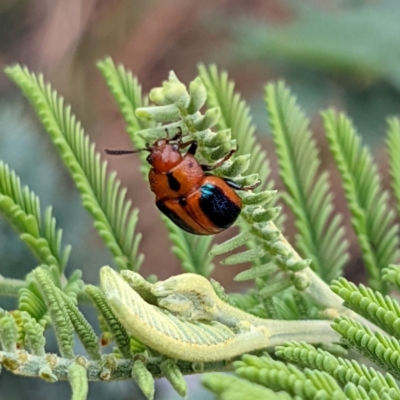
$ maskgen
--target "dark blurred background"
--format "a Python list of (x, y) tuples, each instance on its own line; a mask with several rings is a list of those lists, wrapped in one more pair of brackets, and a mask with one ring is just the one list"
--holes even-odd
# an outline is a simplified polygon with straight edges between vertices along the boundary
[[(323, 134), (318, 110), (331, 106), (348, 111), (368, 145), (372, 146), (387, 183), (386, 158), (383, 146), (386, 116), (398, 113), (400, 108), (400, 4), (397, 0), (377, 1), (346, 1), (310, 0), (301, 2), (276, 0), (205, 0), (201, 1), (189, 0), (80, 0), (58, 1), (0, 0), (0, 67), (17, 62), (27, 65), (32, 71), (44, 73), (46, 78), (68, 101), (100, 152), (105, 148), (130, 148), (123, 121), (95, 65), (97, 60), (110, 55), (138, 76), (145, 92), (161, 83), (172, 68), (185, 84), (195, 77), (197, 63), (214, 63), (227, 70), (251, 108), (259, 137), (270, 155), (276, 180), (276, 164), (263, 100), (263, 84), (274, 79), (284, 78), (296, 94), (302, 107), (312, 119), (312, 127), (321, 150), (323, 168), (331, 170), (338, 209), (348, 215), (339, 183)], [(97, 283), (99, 267), (112, 261), (92, 226), (91, 220), (81, 205), (78, 194), (46, 135), (29, 106), (6, 76), (0, 71), (0, 158), (9, 164), (27, 185), (40, 196), (42, 207), (52, 205), (59, 225), (64, 230), (64, 242), (72, 244), (73, 249), (67, 272), (81, 268), (86, 282)], [(147, 184), (139, 173), (138, 157), (110, 158), (109, 167), (116, 169), (135, 206), (140, 208), (139, 231), (143, 233), (141, 249), (146, 257), (142, 271), (144, 275), (155, 273), (162, 279), (180, 272), (179, 264), (170, 251), (170, 244)], [(67, 383), (49, 384), (13, 376), (3, 371), (0, 381), (0, 400), (71, 398)], [(21, 278), (37, 264), (5, 222), (0, 219), (0, 275)], [(92, 384), (89, 399), (141, 399), (132, 382)], [(238, 269), (219, 265), (212, 275), (230, 290), (240, 290), (231, 282)], [(358, 248), (350, 235), (352, 259), (346, 273), (353, 279), (362, 279)], [(210, 396), (199, 387), (197, 377), (191, 377), (190, 399), (206, 399)], [(161, 379), (157, 392), (157, 399), (174, 399), (178, 396)], [(15, 308), (15, 302), (0, 299), (0, 307)], [(57, 351), (50, 331), (48, 342), (50, 351)], [(97, 324), (95, 315), (83, 308), (93, 325)], [(221, 242), (232, 230), (217, 237)], [(289, 223), (287, 234), (294, 235)]]

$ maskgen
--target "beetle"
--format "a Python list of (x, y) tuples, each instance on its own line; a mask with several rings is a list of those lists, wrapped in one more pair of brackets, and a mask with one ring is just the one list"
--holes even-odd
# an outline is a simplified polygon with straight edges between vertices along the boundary
[[(233, 149), (221, 159), (212, 165), (204, 165), (199, 163), (195, 156), (198, 145), (194, 140), (183, 142), (182, 128), (178, 128), (179, 132), (171, 138), (166, 128), (166, 137), (155, 141), (153, 145), (146, 144), (144, 148), (137, 150), (105, 150), (106, 154), (115, 155), (130, 154), (145, 151), (150, 153), (146, 159), (151, 167), (148, 176), (151, 190), (155, 194), (157, 208), (183, 230), (196, 235), (214, 235), (229, 228), (236, 220), (241, 212), (242, 202), (235, 190), (253, 190), (261, 184), (260, 180), (253, 185), (243, 186), (229, 179), (215, 176), (209, 172), (219, 167), (235, 153), (238, 149)], [(182, 150), (188, 147), (186, 153), (182, 155)]]

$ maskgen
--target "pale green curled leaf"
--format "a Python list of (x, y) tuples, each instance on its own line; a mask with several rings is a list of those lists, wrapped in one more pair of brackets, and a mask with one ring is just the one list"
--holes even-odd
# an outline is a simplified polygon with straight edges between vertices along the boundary
[(358, 287), (344, 278), (332, 282), (331, 287), (332, 291), (342, 297), (347, 307), (353, 310), (398, 339), (400, 339), (400, 305), (396, 299), (391, 297), (382, 295), (381, 293), (373, 290), (361, 284)]
[(108, 305), (103, 293), (100, 289), (92, 285), (86, 285), (85, 289), (91, 298), (96, 307), (104, 319), (109, 329), (112, 334), (116, 344), (120, 352), (124, 358), (131, 358), (130, 343), (130, 338), (128, 334), (123, 326), (116, 317), (113, 312)]
[(219, 397), (216, 398), (223, 400), (259, 400), (263, 399), (274, 400), (290, 400), (294, 398), (290, 394), (283, 391), (277, 392), (259, 385), (247, 381), (234, 376), (217, 373), (210, 373), (202, 376), (202, 384), (209, 390)]
[(387, 147), (387, 152), (389, 156), (390, 175), (392, 180), (391, 184), (396, 202), (398, 213), (400, 213), (400, 150), (400, 121), (398, 117), (388, 118), (388, 126), (386, 143)]
[(2, 349), (8, 352), (15, 352), (17, 347), (16, 347), (18, 339), (18, 331), (16, 323), (13, 317), (7, 312), (0, 308), (0, 342)]
[(38, 284), (40, 290), (44, 300), (56, 334), (57, 340), (61, 355), (66, 358), (73, 358), (74, 354), (73, 350), (74, 344), (74, 330), (64, 302), (62, 293), (54, 284), (46, 269), (42, 267), (38, 267), (33, 271), (33, 275)]
[(145, 396), (149, 400), (153, 400), (155, 392), (155, 383), (154, 379), (152, 375), (146, 367), (143, 361), (139, 360), (136, 360), (133, 365), (132, 372), (132, 378), (135, 380)]
[(385, 335), (380, 332), (373, 333), (369, 328), (358, 322), (350, 318), (344, 317), (337, 317), (334, 321), (332, 328), (336, 330), (342, 337), (343, 342), (373, 362), (387, 372), (393, 375), (395, 379), (400, 379), (400, 371), (398, 366), (400, 365), (400, 344), (394, 337)]
[(362, 145), (361, 140), (351, 122), (344, 114), (337, 114), (332, 110), (322, 113), (326, 133), (331, 151), (341, 175), (348, 206), (352, 215), (351, 222), (361, 248), (361, 252), (368, 274), (371, 288), (384, 294), (387, 293), (387, 285), (381, 278), (382, 269), (386, 267), (397, 259), (399, 252), (398, 225), (395, 221), (395, 212), (389, 207), (389, 193), (383, 190), (377, 167), (368, 149)]
[[(311, 342), (322, 340), (329, 343), (337, 341), (339, 336), (330, 328), (330, 322), (321, 320), (299, 321), (277, 321), (258, 318), (231, 305), (220, 299), (207, 279), (197, 274), (181, 274), (153, 284), (152, 292), (157, 298), (157, 305), (146, 303), (121, 275), (108, 267), (102, 267), (100, 276), (101, 286), (108, 304), (120, 322), (130, 334), (152, 349), (170, 358), (194, 362), (204, 362), (225, 360), (247, 352), (274, 346), (287, 340), (299, 338)], [(315, 331), (319, 332), (321, 336), (315, 336)]]
[(304, 258), (312, 259), (311, 268), (327, 282), (341, 275), (344, 265), (349, 260), (348, 248), (349, 244), (345, 237), (345, 229), (342, 224), (343, 216), (339, 213), (334, 213), (333, 197), (328, 172), (319, 172), (321, 161), (316, 142), (309, 129), (310, 122), (298, 105), (297, 101), (283, 81), (273, 84), (267, 85), (265, 91), (265, 99), (279, 164), (280, 175), (286, 190), (282, 197), (295, 216), (295, 222), (298, 232), (296, 236), (296, 247)]
[(75, 362), (69, 366), (68, 371), (68, 379), (70, 383), (72, 390), (72, 396), (71, 400), (86, 400), (89, 390), (89, 386), (86, 369), (81, 365)]
[(326, 372), (335, 378), (342, 388), (348, 389), (348, 384), (353, 384), (357, 386), (362, 386), (367, 392), (376, 391), (381, 398), (385, 395), (389, 395), (391, 399), (400, 398), (400, 390), (391, 374), (383, 374), (375, 369), (359, 363), (355, 360), (349, 360), (334, 356), (328, 352), (321, 349), (317, 349), (311, 345), (303, 342), (290, 342), (276, 348), (276, 355), (291, 363), (295, 364), (303, 368), (317, 369)]
[(62, 230), (56, 228), (56, 221), (52, 214), (52, 210), (49, 206), (42, 217), (39, 198), (27, 186), (22, 187), (19, 177), (4, 163), (0, 160), (0, 212), (14, 228), (19, 233), (20, 237), (26, 244), (40, 262), (49, 265), (56, 265), (61, 274), (67, 263), (71, 247), (69, 246), (61, 247), (62, 235)]
[(67, 311), (70, 319), (75, 331), (79, 338), (82, 344), (86, 350), (90, 358), (94, 360), (98, 360), (101, 358), (101, 354), (99, 346), (99, 339), (94, 331), (92, 327), (83, 315), (79, 310), (77, 306), (64, 294), (63, 298), (65, 305)]
[(241, 361), (234, 361), (235, 373), (241, 377), (276, 391), (282, 390), (287, 392), (293, 396), (298, 396), (303, 399), (315, 399), (317, 395), (321, 398), (343, 400), (347, 398), (338, 384), (333, 377), (326, 373), (315, 370), (306, 369), (302, 371), (296, 367), (290, 364), (285, 364), (279, 361), (275, 361), (267, 355), (259, 357), (248, 355), (244, 355)]
[(6, 68), (6, 73), (22, 90), (33, 106), (70, 172), (82, 196), (83, 205), (91, 214), (94, 219), (94, 224), (100, 235), (105, 242), (119, 268), (138, 270), (144, 258), (138, 254), (137, 249), (140, 235), (135, 235), (135, 229), (137, 218), (137, 212), (131, 210), (131, 202), (126, 200), (126, 188), (121, 188), (115, 173), (107, 174), (107, 162), (101, 162), (100, 155), (96, 151), (88, 136), (84, 134), (83, 128), (71, 111), (70, 106), (65, 105), (63, 99), (46, 83), (41, 75), (36, 76), (18, 65)]
[(164, 376), (171, 384), (175, 390), (181, 397), (186, 398), (187, 394), (188, 387), (186, 382), (183, 376), (181, 371), (174, 360), (166, 359), (161, 362), (160, 367), (161, 372)]
[(400, 265), (389, 265), (389, 267), (382, 270), (382, 279), (389, 283), (389, 284), (393, 285), (398, 289), (396, 290), (400, 290)]

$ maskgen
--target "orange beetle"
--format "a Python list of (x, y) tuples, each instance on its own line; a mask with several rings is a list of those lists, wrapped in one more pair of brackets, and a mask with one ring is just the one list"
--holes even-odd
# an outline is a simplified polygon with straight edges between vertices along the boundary
[[(149, 174), (150, 187), (156, 196), (156, 204), (160, 211), (182, 229), (193, 234), (202, 235), (211, 235), (216, 234), (228, 228), (235, 222), (241, 211), (242, 203), (240, 198), (233, 189), (240, 190), (251, 190), (260, 185), (260, 181), (250, 186), (243, 186), (229, 179), (214, 176), (206, 172), (219, 167), (238, 150), (232, 150), (224, 157), (213, 165), (201, 165), (194, 156), (198, 146), (196, 141), (182, 142), (182, 131), (179, 127), (179, 132), (172, 138), (168, 138), (168, 129), (166, 138), (157, 140), (152, 146), (147, 144), (145, 148), (136, 151), (114, 150), (106, 150), (106, 154), (119, 155), (136, 153), (140, 151), (146, 151), (150, 153), (147, 160), (151, 167)], [(189, 146), (187, 152), (182, 155), (181, 150)]]

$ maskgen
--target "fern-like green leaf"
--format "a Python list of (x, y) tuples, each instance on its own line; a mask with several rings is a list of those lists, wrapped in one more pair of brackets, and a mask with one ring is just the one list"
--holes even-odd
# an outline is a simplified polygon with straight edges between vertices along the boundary
[(286, 365), (279, 361), (273, 361), (269, 356), (260, 357), (244, 355), (241, 361), (234, 362), (235, 371), (239, 376), (248, 380), (265, 386), (276, 391), (283, 390), (294, 396), (298, 396), (303, 399), (315, 399), (317, 395), (321, 398), (343, 400), (347, 398), (336, 381), (329, 374), (315, 370), (306, 369), (304, 372), (292, 365)]
[(101, 162), (100, 157), (84, 132), (80, 124), (72, 113), (70, 107), (64, 105), (64, 101), (49, 85), (45, 83), (41, 75), (37, 77), (18, 65), (6, 68), (6, 73), (23, 91), (32, 104), (55, 145), (81, 193), (84, 207), (90, 212), (95, 221), (94, 225), (114, 257), (116, 263), (120, 269), (127, 269), (138, 270), (143, 260), (143, 256), (136, 253), (140, 235), (134, 235), (134, 229), (136, 224), (137, 214), (131, 211), (131, 202), (125, 199), (126, 189), (121, 189), (114, 172), (107, 177), (107, 163)]
[(263, 399), (274, 400), (290, 400), (294, 398), (290, 394), (283, 392), (276, 392), (272, 390), (236, 377), (229, 375), (224, 375), (216, 373), (212, 373), (202, 376), (202, 384), (208, 389), (218, 396), (218, 399), (225, 400), (259, 400)]
[(379, 332), (374, 333), (367, 327), (348, 317), (337, 317), (332, 326), (342, 337), (343, 342), (350, 346), (382, 368), (386, 371), (393, 375), (396, 379), (400, 379), (400, 374), (398, 366), (400, 363), (400, 343), (393, 337), (387, 336)]
[(400, 213), (400, 156), (399, 158), (400, 150), (400, 122), (399, 118), (391, 118), (388, 119), (387, 144), (387, 151), (389, 156), (390, 164), (390, 173), (392, 181), (392, 187), (393, 191), (397, 204), (397, 209)]
[(38, 267), (33, 272), (33, 274), (38, 283), (49, 313), (56, 332), (57, 340), (60, 351), (63, 357), (70, 358), (74, 358), (73, 346), (74, 344), (73, 327), (64, 302), (62, 298), (62, 294), (54, 284), (46, 269), (47, 268)]
[(395, 299), (388, 296), (384, 296), (380, 293), (364, 286), (361, 283), (358, 287), (344, 278), (340, 278), (339, 280), (332, 282), (331, 289), (337, 294), (344, 299), (347, 307), (355, 311), (381, 328), (398, 339), (400, 339), (400, 305)]
[(276, 354), (287, 361), (298, 365), (303, 368), (317, 369), (326, 372), (335, 378), (344, 389), (350, 383), (364, 388), (369, 392), (373, 390), (382, 396), (386, 393), (390, 394), (391, 398), (400, 398), (400, 390), (391, 374), (382, 374), (374, 368), (369, 368), (365, 365), (361, 365), (355, 360), (347, 360), (340, 357), (336, 357), (326, 351), (314, 347), (304, 342), (290, 342), (282, 346), (278, 346), (276, 350)]
[[(136, 148), (141, 148), (145, 145), (143, 138), (137, 134), (138, 131), (152, 126), (153, 124), (149, 121), (138, 118), (135, 113), (138, 108), (147, 105), (147, 101), (142, 96), (142, 89), (137, 78), (133, 76), (131, 72), (127, 70), (121, 65), (115, 66), (111, 58), (107, 57), (99, 62), (97, 65), (105, 80), (109, 89), (118, 105), (126, 123), (126, 129), (132, 142)], [(144, 167), (142, 172), (147, 173), (148, 169), (148, 163), (143, 163)], [(146, 154), (142, 153), (138, 155), (145, 162)]]
[(4, 216), (20, 235), (21, 239), (26, 243), (40, 262), (49, 265), (56, 265), (61, 274), (67, 263), (71, 247), (61, 248), (62, 231), (56, 228), (56, 222), (52, 214), (51, 208), (47, 209), (42, 218), (39, 198), (27, 187), (22, 187), (19, 177), (5, 164), (0, 161), (0, 212)]
[(211, 236), (197, 236), (189, 234), (180, 229), (169, 219), (163, 216), (163, 219), (169, 230), (169, 236), (173, 244), (172, 251), (181, 261), (181, 266), (184, 271), (199, 274), (206, 277), (210, 275), (213, 270), (214, 266), (212, 262), (213, 257), (210, 253), (213, 237)]
[(389, 265), (389, 267), (382, 270), (382, 279), (383, 279), (390, 284), (394, 285), (397, 289), (398, 290), (400, 290), (400, 265)]
[(276, 146), (281, 178), (285, 185), (286, 191), (283, 198), (295, 216), (298, 233), (296, 237), (296, 247), (303, 257), (312, 259), (311, 268), (319, 274), (325, 281), (329, 282), (340, 275), (349, 257), (348, 251), (348, 242), (345, 238), (345, 231), (342, 225), (343, 217), (338, 213), (334, 215), (333, 196), (329, 181), (329, 174), (325, 172), (317, 175), (321, 162), (316, 144), (309, 129), (309, 121), (296, 103), (296, 99), (290, 92), (283, 81), (276, 84), (270, 84), (266, 87), (265, 98), (274, 140)]
[(270, 190), (273, 186), (273, 182), (269, 180), (270, 172), (270, 166), (267, 158), (266, 153), (256, 141), (255, 131), (255, 127), (252, 121), (249, 108), (245, 102), (235, 90), (234, 84), (229, 78), (227, 72), (219, 72), (215, 64), (208, 67), (199, 64), (199, 75), (207, 89), (207, 104), (211, 107), (219, 107), (221, 112), (221, 116), (217, 123), (217, 128), (221, 130), (230, 129), (232, 132), (232, 136), (237, 142), (239, 149), (238, 153), (244, 155), (251, 154), (252, 159), (247, 170), (248, 174), (257, 173), (262, 181), (262, 187)]
[(91, 298), (99, 312), (100, 312), (112, 334), (120, 352), (126, 358), (131, 358), (130, 345), (130, 338), (128, 334), (123, 326), (117, 319), (107, 303), (105, 297), (103, 293), (100, 289), (96, 287), (88, 284), (85, 288), (87, 292)]
[(362, 251), (362, 256), (369, 275), (369, 284), (371, 288), (382, 293), (387, 293), (387, 286), (381, 278), (381, 270), (396, 260), (399, 254), (398, 224), (395, 223), (395, 212), (389, 208), (389, 193), (383, 190), (377, 168), (368, 149), (362, 146), (361, 141), (349, 119), (343, 114), (336, 115), (333, 110), (323, 113), (325, 128), (331, 151), (341, 174), (347, 201), (352, 217), (351, 222)]

